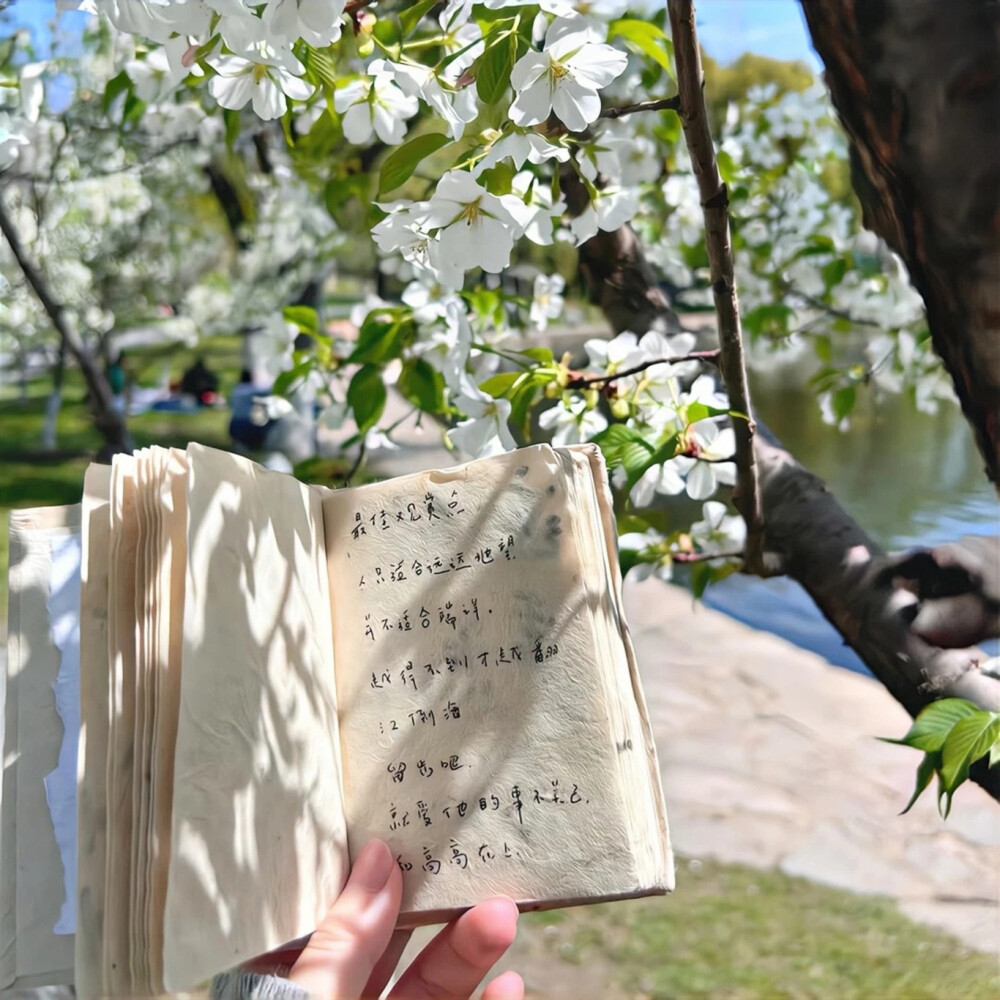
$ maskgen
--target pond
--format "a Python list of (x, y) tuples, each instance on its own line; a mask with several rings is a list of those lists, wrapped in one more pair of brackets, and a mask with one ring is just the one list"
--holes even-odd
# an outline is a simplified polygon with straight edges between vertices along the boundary
[[(827, 482), (841, 504), (880, 546), (891, 551), (934, 545), (969, 535), (1000, 534), (1000, 506), (985, 473), (969, 427), (956, 404), (943, 402), (936, 416), (918, 413), (907, 398), (883, 396), (876, 402), (871, 392), (861, 394), (851, 430), (845, 434), (823, 423), (814, 396), (804, 380), (781, 368), (751, 377), (753, 396), (760, 417), (799, 461)], [(736, 575), (709, 589), (704, 603), (754, 627), (770, 631), (841, 666), (867, 674), (867, 669), (796, 583), (786, 578), (763, 580)], [(996, 656), (996, 642), (986, 647)]]

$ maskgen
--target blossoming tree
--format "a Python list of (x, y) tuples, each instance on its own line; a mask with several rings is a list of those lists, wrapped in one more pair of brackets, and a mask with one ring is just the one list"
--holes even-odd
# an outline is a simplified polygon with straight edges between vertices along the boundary
[[(328, 336), (315, 309), (292, 305), (277, 320), (289, 366), (276, 382), (276, 394), (313, 381), (326, 399), (326, 423), (353, 425), (348, 444), (363, 453), (392, 439), (383, 418), (390, 390), (440, 421), (447, 444), (467, 457), (489, 455), (541, 434), (559, 444), (595, 440), (613, 469), (624, 563), (635, 572), (668, 576), (676, 562), (690, 563), (697, 591), (725, 572), (788, 573), (798, 579), (895, 696), (914, 714), (942, 696), (962, 696), (994, 714), (1000, 710), (1000, 684), (977, 666), (968, 645), (997, 630), (981, 580), (965, 566), (965, 588), (986, 612), (971, 633), (931, 641), (915, 625), (939, 578), (934, 560), (924, 567), (927, 588), (901, 586), (895, 569), (817, 481), (755, 428), (743, 365), (742, 328), (761, 342), (806, 344), (823, 362), (816, 386), (826, 418), (842, 425), (865, 387), (910, 391), (928, 409), (951, 392), (932, 353), (923, 305), (891, 251), (862, 232), (850, 204), (834, 196), (826, 170), (848, 151), (821, 93), (762, 91), (731, 107), (713, 142), (706, 112), (690, 1), (670, 0), (669, 13), (629, 15), (627, 0), (365, 2), (361, 0), (83, 0), (79, 5), (116, 41), (95, 91), (124, 134), (162, 120), (175, 124), (179, 143), (212, 122), (237, 158), (268, 147), (268, 168), (324, 206), (340, 227), (363, 232), (380, 269), (400, 283), (401, 295), (367, 303), (355, 340)], [(579, 276), (616, 335), (588, 341), (582, 365), (523, 339), (561, 316), (566, 280), (552, 265), (575, 255)], [(45, 69), (20, 69), (20, 104), (0, 120), (0, 166), (15, 177), (45, 81)], [(717, 309), (720, 346), (705, 343), (681, 325), (672, 306), (703, 307)], [(651, 513), (663, 497), (685, 495), (704, 504), (693, 524), (669, 523)], [(512, 290), (502, 277), (516, 262), (537, 262), (531, 297)], [(843, 333), (859, 329), (872, 334), (859, 357)], [(973, 775), (998, 796), (1000, 781), (978, 764)], [(291, 337), (308, 333), (315, 348), (291, 354)], [(980, 753), (966, 747), (965, 772)]]

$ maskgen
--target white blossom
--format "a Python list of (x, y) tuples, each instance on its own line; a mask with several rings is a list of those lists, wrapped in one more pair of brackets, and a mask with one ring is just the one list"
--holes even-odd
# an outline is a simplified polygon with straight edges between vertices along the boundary
[(300, 38), (312, 45), (322, 47), (330, 44), (340, 38), (342, 25), (341, 20), (345, 5), (344, 0), (270, 0), (262, 19), (265, 28), (270, 36), (284, 40), (290, 45)]
[(613, 374), (619, 370), (632, 367), (645, 359), (645, 353), (639, 349), (639, 341), (635, 334), (626, 330), (610, 340), (597, 338), (586, 341), (584, 347), (589, 357), (591, 368), (602, 373)]
[(562, 313), (564, 302), (562, 293), (565, 287), (565, 281), (559, 273), (549, 276), (538, 274), (534, 281), (532, 302), (530, 308), (529, 321), (538, 331), (543, 331), (547, 328), (549, 320), (558, 318)]
[(372, 77), (353, 80), (335, 91), (334, 98), (335, 109), (342, 115), (342, 124), (345, 137), (354, 144), (363, 145), (371, 141), (373, 134), (382, 142), (388, 145), (396, 145), (402, 142), (406, 133), (406, 121), (418, 112), (418, 102), (415, 96), (405, 94), (387, 72), (381, 71)]
[[(731, 553), (741, 551), (746, 541), (746, 526), (742, 517), (735, 515), (728, 515), (728, 509), (724, 503), (717, 501), (707, 501), (702, 506), (702, 520), (693, 523), (690, 530), (691, 539), (695, 542), (700, 552), (707, 554), (718, 553)], [(712, 564), (722, 560), (711, 560)]]
[(454, 402), (468, 417), (445, 434), (453, 447), (475, 458), (491, 456), (515, 449), (516, 445), (508, 427), (511, 405), (507, 399), (494, 399), (472, 386), (467, 386)]
[(633, 189), (623, 189), (615, 185), (609, 185), (597, 192), (597, 197), (577, 216), (570, 221), (570, 228), (576, 239), (578, 246), (592, 237), (600, 230), (613, 232), (630, 220), (636, 213), (639, 203), (637, 192)]
[(437, 240), (431, 251), (432, 263), (440, 262), (446, 266), (461, 266), (464, 271), (478, 266), (491, 273), (498, 273), (508, 266), (514, 240), (519, 234), (519, 227), (501, 199), (489, 193), (467, 172), (452, 169), (442, 177), (428, 205), (425, 225), (438, 229)]
[[(672, 562), (669, 553), (663, 553), (652, 559), (647, 558), (634, 564), (627, 573), (630, 579), (639, 582), (653, 576), (668, 583), (672, 576)], [(634, 551), (641, 557), (661, 548), (663, 540), (657, 531), (651, 528), (644, 532), (628, 532), (618, 537), (618, 547), (621, 552)]]
[(545, 411), (539, 418), (539, 427), (552, 433), (552, 442), (556, 447), (581, 443), (589, 440), (608, 426), (607, 419), (598, 411), (589, 407), (585, 399), (578, 397), (570, 402), (559, 403)]
[(492, 167), (504, 159), (509, 158), (518, 170), (526, 161), (537, 165), (554, 158), (557, 162), (567, 162), (571, 152), (564, 146), (551, 143), (544, 137), (533, 132), (514, 131), (493, 141), (485, 154), (476, 165), (473, 171), (474, 176)]
[(10, 166), (17, 160), (21, 147), (28, 145), (28, 138), (21, 130), (17, 128), (8, 116), (0, 112), (0, 172)]
[(263, 43), (256, 47), (253, 59), (232, 55), (221, 55), (208, 60), (217, 73), (209, 82), (209, 91), (222, 107), (237, 111), (251, 101), (255, 113), (263, 120), (277, 119), (286, 112), (286, 98), (305, 101), (313, 92), (313, 87), (300, 77), (305, 68), (290, 52), (277, 50)]
[(570, 131), (581, 131), (598, 118), (601, 108), (599, 90), (606, 86), (626, 68), (627, 58), (623, 52), (605, 44), (589, 20), (578, 17), (558, 17), (548, 27), (542, 52), (529, 51), (514, 65), (511, 75), (511, 84), (517, 96), (509, 109), (510, 118), (518, 125), (533, 125), (545, 121), (553, 110)]

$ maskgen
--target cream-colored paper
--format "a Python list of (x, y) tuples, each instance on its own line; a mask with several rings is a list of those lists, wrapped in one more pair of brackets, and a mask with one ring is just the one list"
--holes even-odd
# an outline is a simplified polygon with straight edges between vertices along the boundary
[(74, 986), (78, 1000), (90, 1000), (104, 994), (103, 969), (104, 898), (106, 863), (106, 765), (108, 749), (109, 703), (108, 614), (108, 554), (111, 528), (109, 507), (111, 467), (91, 465), (85, 474), (82, 521), (83, 556), (81, 570), (81, 727), (78, 754), (78, 883)]
[(159, 485), (159, 506), (161, 517), (159, 573), (157, 588), (159, 614), (156, 645), (157, 654), (154, 703), (156, 707), (152, 748), (153, 778), (151, 808), (150, 883), (148, 909), (149, 972), (153, 991), (163, 991), (163, 923), (169, 868), (172, 813), (174, 750), (176, 742), (183, 645), (184, 590), (186, 567), (187, 521), (187, 459), (184, 452), (173, 448), (165, 460)]
[(110, 507), (112, 528), (112, 546), (109, 559), (109, 625), (108, 629), (110, 677), (106, 809), (107, 820), (103, 978), (108, 993), (120, 995), (131, 991), (130, 912), (132, 876), (132, 778), (135, 762), (134, 739), (136, 634), (134, 612), (134, 598), (138, 526), (135, 508), (134, 458), (116, 454), (112, 464)]
[(49, 629), (47, 602), (50, 594), (51, 540), (79, 530), (79, 506), (12, 512), (10, 526), (10, 602), (7, 674), (5, 681), (2, 806), (3, 825), (0, 829), (0, 987), (70, 982), (74, 947), (72, 935), (54, 934), (65, 899), (63, 867), (45, 791), (44, 779), (57, 765), (64, 727), (56, 710), (53, 687), (61, 659)]
[(187, 990), (224, 968), (310, 932), (339, 892), (347, 872), (346, 838), (340, 788), (336, 704), (329, 619), (329, 590), (323, 563), (323, 520), (317, 493), (289, 477), (272, 473), (238, 457), (192, 445), (188, 447), (189, 521), (181, 689), (174, 776), (172, 840), (164, 930), (164, 979), (167, 990)]
[(588, 453), (539, 446), (467, 465), (324, 496), (324, 507), (340, 709), (346, 809), (352, 855), (372, 836), (387, 839), (404, 871), (404, 909), (414, 920), (417, 911), (447, 911), (499, 892), (521, 901), (610, 897), (670, 886), (669, 859), (652, 799), (641, 715), (635, 704)]

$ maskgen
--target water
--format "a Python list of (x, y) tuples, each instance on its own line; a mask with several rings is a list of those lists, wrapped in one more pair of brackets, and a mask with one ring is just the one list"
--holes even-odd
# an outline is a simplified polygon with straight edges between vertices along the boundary
[[(850, 433), (842, 433), (822, 423), (815, 399), (803, 379), (782, 370), (753, 377), (753, 397), (760, 417), (799, 461), (826, 481), (841, 504), (880, 546), (890, 551), (938, 544), (972, 534), (1000, 535), (1000, 508), (995, 491), (986, 478), (971, 433), (956, 404), (943, 403), (935, 417), (917, 412), (909, 401), (900, 397), (882, 397), (876, 406), (871, 394), (862, 394)], [(762, 580), (736, 575), (708, 589), (704, 603), (752, 626), (770, 631), (841, 666), (864, 673), (869, 671), (821, 614), (803, 589), (788, 578)], [(996, 656), (996, 642), (984, 647)]]

